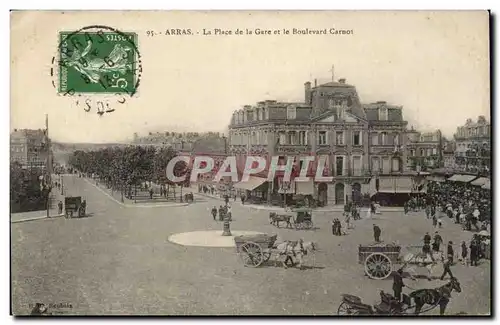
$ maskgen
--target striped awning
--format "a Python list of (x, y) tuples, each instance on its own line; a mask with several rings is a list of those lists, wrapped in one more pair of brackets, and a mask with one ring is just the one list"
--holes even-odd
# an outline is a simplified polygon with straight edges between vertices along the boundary
[(468, 183), (477, 178), (477, 176), (471, 175), (456, 174), (446, 180), (448, 181), (459, 182)]
[(485, 185), (485, 184), (490, 182), (490, 180), (488, 178), (484, 177), (479, 177), (479, 178), (471, 182), (471, 185), (477, 186), (481, 186)]

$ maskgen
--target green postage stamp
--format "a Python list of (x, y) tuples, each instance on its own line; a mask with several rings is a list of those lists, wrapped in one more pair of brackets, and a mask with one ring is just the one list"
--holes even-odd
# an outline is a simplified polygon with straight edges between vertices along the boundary
[(59, 81), (58, 93), (112, 94), (123, 93), (133, 96), (138, 86), (139, 56), (137, 49), (137, 34), (114, 31), (95, 31), (82, 30), (75, 32), (59, 32)]

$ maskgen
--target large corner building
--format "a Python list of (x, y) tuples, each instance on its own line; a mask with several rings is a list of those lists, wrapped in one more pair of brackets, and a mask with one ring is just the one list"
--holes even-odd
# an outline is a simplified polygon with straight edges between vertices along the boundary
[[(308, 82), (304, 83), (304, 102), (280, 102), (269, 100), (259, 102), (255, 105), (248, 105), (233, 113), (229, 129), (229, 154), (236, 155), (239, 171), (243, 170), (248, 155), (265, 157), (269, 163), (272, 156), (279, 156), (283, 161), (289, 156), (324, 155), (328, 157), (324, 176), (333, 176), (333, 182), (297, 182), (292, 179), (290, 184), (282, 182), (283, 173), (278, 173), (272, 182), (267, 182), (267, 170), (245, 182), (234, 186), (247, 192), (254, 200), (272, 203), (283, 200), (293, 200), (294, 195), (301, 194), (317, 201), (319, 206), (343, 204), (348, 200), (359, 201), (363, 198), (372, 197), (378, 193), (409, 193), (416, 191), (414, 174), (407, 173), (406, 127), (407, 123), (403, 118), (402, 107), (381, 101), (363, 105), (355, 87), (347, 83), (345, 79), (338, 80), (322, 84)], [(317, 166), (311, 163), (309, 175), (313, 176)]]

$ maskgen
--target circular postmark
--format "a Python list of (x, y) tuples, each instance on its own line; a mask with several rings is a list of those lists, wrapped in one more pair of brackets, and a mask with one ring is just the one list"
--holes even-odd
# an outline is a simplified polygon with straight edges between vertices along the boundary
[(50, 73), (52, 85), (59, 96), (73, 98), (76, 106), (82, 108), (87, 112), (94, 111), (101, 116), (105, 113), (115, 112), (116, 107), (126, 103), (128, 98), (137, 97), (142, 73), (142, 64), (141, 57), (138, 47), (138, 35), (133, 32), (123, 32), (109, 26), (97, 25), (83, 27), (76, 31), (59, 31), (57, 53), (52, 57)]

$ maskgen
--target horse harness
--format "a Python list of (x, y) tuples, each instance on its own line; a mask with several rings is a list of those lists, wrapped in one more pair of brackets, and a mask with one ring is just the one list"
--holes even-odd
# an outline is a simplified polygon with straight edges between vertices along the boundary
[(289, 246), (290, 247), (294, 257), (296, 256), (296, 252), (295, 248), (298, 246), (300, 246), (300, 252), (305, 255), (307, 254), (307, 252), (304, 248), (303, 243), (300, 239), (300, 241), (286, 241), (287, 244), (285, 250), (285, 255), (288, 251)]

